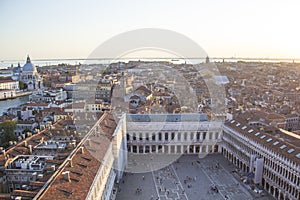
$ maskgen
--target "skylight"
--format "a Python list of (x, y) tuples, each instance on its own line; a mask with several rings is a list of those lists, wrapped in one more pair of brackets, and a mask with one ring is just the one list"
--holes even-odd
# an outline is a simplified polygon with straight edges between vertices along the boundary
[(237, 127), (240, 126), (240, 123), (237, 123), (236, 125)]
[(268, 138), (270, 139), (267, 139), (267, 143), (268, 142), (272, 141), (272, 138)]
[(232, 124), (236, 121), (234, 120), (232, 120), (231, 123)]
[(280, 149), (283, 149), (287, 147), (286, 145), (282, 145), (281, 147), (280, 145)]
[(295, 156), (298, 158), (300, 158), (300, 153), (299, 153)]
[(273, 143), (274, 146), (280, 143), (277, 141)]
[(251, 129), (247, 132), (250, 133), (251, 133), (255, 130)]
[(263, 135), (259, 138), (263, 139), (267, 136), (265, 135)]
[(248, 126), (244, 126), (243, 125), (242, 130), (245, 130), (247, 127)]
[(256, 136), (260, 135), (260, 132), (258, 132), (254, 135)]
[(292, 153), (296, 150), (294, 149), (290, 149), (289, 148), (288, 153)]

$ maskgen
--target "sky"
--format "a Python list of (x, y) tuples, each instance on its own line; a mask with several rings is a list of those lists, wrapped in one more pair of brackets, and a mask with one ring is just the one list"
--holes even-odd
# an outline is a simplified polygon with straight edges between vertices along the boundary
[(196, 42), (207, 52), (210, 57), (236, 57), (259, 58), (300, 58), (300, 28), (299, 24), (300, 14), (300, 0), (294, 0), (214, 0), (128, 0), (23, 0), (0, 0), (0, 60), (25, 60), (28, 53), (34, 59), (45, 59), (86, 58), (100, 44), (114, 36), (124, 32), (142, 28), (160, 28), (175, 31), (186, 36)]

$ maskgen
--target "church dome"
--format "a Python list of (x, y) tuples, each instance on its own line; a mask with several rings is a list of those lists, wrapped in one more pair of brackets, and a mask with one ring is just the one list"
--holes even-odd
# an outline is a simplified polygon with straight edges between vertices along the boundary
[(21, 71), (26, 72), (31, 72), (36, 71), (35, 67), (31, 62), (30, 58), (28, 55), (26, 63), (23, 67), (23, 70)]

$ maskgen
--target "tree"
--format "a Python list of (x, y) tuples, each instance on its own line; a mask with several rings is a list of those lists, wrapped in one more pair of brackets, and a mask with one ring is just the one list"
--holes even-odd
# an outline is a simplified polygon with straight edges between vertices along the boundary
[(102, 74), (105, 75), (109, 75), (110, 73), (111, 72), (107, 69), (105, 69)]
[(9, 145), (9, 141), (15, 141), (17, 140), (17, 136), (16, 138), (14, 131), (16, 128), (16, 126), (17, 122), (15, 121), (8, 120), (0, 124), (0, 133), (1, 146), (4, 146), (2, 147), (7, 148)]
[(27, 89), (27, 84), (23, 83), (25, 82), (19, 81), (19, 88), (22, 90)]
[(32, 115), (35, 115), (39, 112), (37, 110), (32, 110)]
[(24, 134), (28, 134), (26, 133), (31, 132), (31, 130), (27, 128), (25, 128), (22, 133)]

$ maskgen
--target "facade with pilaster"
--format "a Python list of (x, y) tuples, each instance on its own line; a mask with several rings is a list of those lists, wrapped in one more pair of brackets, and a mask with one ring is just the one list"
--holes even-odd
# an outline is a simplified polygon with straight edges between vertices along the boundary
[[(280, 137), (280, 136), (264, 132), (254, 127), (236, 120), (232, 120), (227, 122), (226, 122), (223, 130), (222, 145), (221, 150), (223, 155), (230, 161), (245, 173), (249, 174), (253, 174), (254, 183), (259, 185), (277, 199), (300, 199), (300, 148), (296, 145), (300, 138), (294, 135), (294, 141), (292, 141), (286, 137)], [(258, 161), (263, 161), (262, 165), (258, 165)]]

